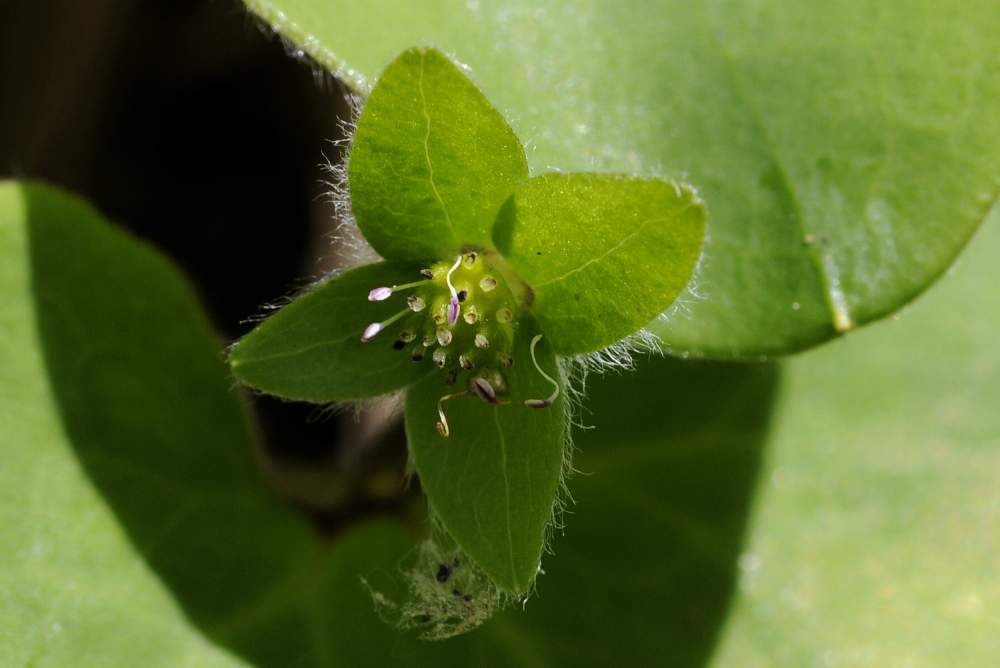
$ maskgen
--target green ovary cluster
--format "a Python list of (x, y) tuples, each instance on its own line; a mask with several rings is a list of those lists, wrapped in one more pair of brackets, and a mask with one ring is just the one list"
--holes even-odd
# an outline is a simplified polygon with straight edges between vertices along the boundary
[(507, 394), (508, 386), (504, 371), (514, 364), (512, 353), (517, 302), (508, 284), (483, 253), (471, 251), (460, 255), (450, 262), (439, 262), (420, 271), (421, 278), (411, 283), (373, 288), (369, 293), (369, 301), (384, 301), (402, 293), (407, 294), (405, 308), (386, 320), (368, 325), (360, 340), (371, 345), (390, 345), (401, 354), (408, 354), (415, 364), (432, 363), (442, 370), (446, 385), (458, 390), (440, 399), (438, 430), (444, 438), (448, 436), (448, 425), (441, 408), (442, 403), (453, 397), (472, 394), (489, 403), (504, 403), (501, 398)]

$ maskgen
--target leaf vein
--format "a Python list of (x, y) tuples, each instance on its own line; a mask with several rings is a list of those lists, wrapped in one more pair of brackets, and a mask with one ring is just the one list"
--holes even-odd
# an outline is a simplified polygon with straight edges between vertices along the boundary
[(453, 236), (457, 238), (448, 210), (442, 197), (439, 192), (435, 182), (434, 171), (429, 150), (429, 143), (431, 131), (431, 119), (428, 111), (427, 102), (424, 90), (425, 52), (420, 52), (420, 69), (418, 81), (418, 88), (421, 99), (422, 112), (425, 119), (426, 130), (423, 142), (424, 153), (428, 171), (428, 180), (432, 191), (441, 208), (448, 226)]
[(510, 506), (510, 488), (507, 469), (508, 464), (507, 457), (506, 441), (502, 426), (499, 420), (499, 409), (494, 407), (493, 414), (499, 440), (501, 459), (501, 469), (504, 486), (506, 530), (508, 542), (508, 553), (511, 571), (511, 576), (516, 582), (517, 576), (517, 571), (515, 565)]
[(686, 211), (694, 206), (693, 202), (680, 209), (671, 217), (662, 217), (649, 219), (641, 223), (631, 232), (621, 239), (618, 243), (600, 255), (591, 259), (579, 266), (566, 272), (561, 275), (537, 284), (535, 287), (539, 288), (559, 282), (571, 276), (584, 270), (588, 267), (605, 259), (619, 250), (626, 244), (642, 232), (645, 228), (654, 223), (664, 223), (677, 218)]

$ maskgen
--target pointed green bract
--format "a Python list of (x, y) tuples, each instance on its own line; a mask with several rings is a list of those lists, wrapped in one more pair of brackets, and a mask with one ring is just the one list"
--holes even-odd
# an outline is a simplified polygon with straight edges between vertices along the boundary
[[(511, 392), (499, 398), (507, 404), (491, 406), (472, 394), (454, 398), (442, 404), (451, 433), (444, 439), (436, 430), (439, 397), (465, 388), (446, 387), (442, 375), (430, 376), (409, 390), (406, 407), (406, 431), (413, 460), (432, 509), (455, 541), (503, 590), (513, 594), (528, 592), (537, 572), (547, 528), (553, 512), (564, 456), (564, 417), (562, 395), (548, 408), (528, 408), (524, 400), (548, 398), (554, 387), (534, 368), (529, 345), (537, 330), (530, 318), (524, 317), (519, 321), (514, 350), (514, 366), (504, 371)], [(560, 378), (552, 350), (544, 338), (536, 346), (537, 361), (549, 376)]]
[(243, 383), (270, 394), (290, 399), (322, 403), (374, 397), (405, 387), (435, 369), (429, 362), (414, 363), (407, 350), (394, 347), (407, 322), (408, 312), (367, 343), (360, 339), (369, 324), (386, 320), (407, 309), (406, 292), (402, 291), (383, 301), (368, 301), (370, 289), (405, 284), (421, 280), (419, 264), (393, 262), (368, 265), (347, 272), (315, 287), (269, 318), (236, 344), (230, 355), (230, 365), (235, 376)]
[(669, 307), (688, 283), (699, 257), (706, 226), (706, 209), (690, 187), (666, 181), (593, 174), (550, 174), (528, 180), (503, 206), (494, 229), (494, 242), (510, 263), (511, 269), (531, 287), (534, 297), (532, 308), (557, 354), (575, 354), (591, 352), (610, 345), (642, 328)]
[(412, 49), (404, 52), (385, 71), (364, 105), (352, 144), (348, 167), (353, 212), (367, 240), (383, 256), (390, 259), (433, 259), (453, 256), (464, 245), (488, 246), (495, 212), (517, 184), (527, 177), (527, 167), (522, 145), (509, 126), (471, 81), (446, 56), (432, 49)]

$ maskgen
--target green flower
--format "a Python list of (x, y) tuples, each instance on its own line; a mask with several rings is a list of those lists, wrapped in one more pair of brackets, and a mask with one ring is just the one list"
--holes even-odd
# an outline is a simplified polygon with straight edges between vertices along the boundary
[(404, 52), (386, 69), (365, 104), (352, 141), (347, 171), (351, 209), (362, 234), (385, 261), (351, 270), (320, 283), (260, 325), (232, 349), (230, 361), (235, 376), (250, 387), (286, 398), (321, 403), (361, 400), (406, 388), (406, 428), (411, 455), (434, 514), (457, 545), (504, 592), (518, 596), (531, 590), (564, 471), (568, 428), (564, 373), (559, 362), (600, 351), (633, 334), (670, 307), (689, 280), (699, 258), (707, 212), (692, 188), (672, 181), (615, 175), (550, 173), (529, 178), (524, 149), (511, 128), (455, 64), (434, 49), (415, 49)]

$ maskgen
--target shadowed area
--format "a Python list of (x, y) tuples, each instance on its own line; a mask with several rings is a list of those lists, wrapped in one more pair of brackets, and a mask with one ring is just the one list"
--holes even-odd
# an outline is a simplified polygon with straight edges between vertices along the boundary
[[(25, 189), (31, 287), (47, 372), (68, 444), (116, 517), (135, 550), (167, 588), (188, 617), (208, 638), (258, 666), (321, 666), (343, 661), (351, 665), (368, 665), (383, 653), (390, 630), (377, 622), (359, 578), (374, 571), (395, 569), (395, 557), (410, 544), (402, 530), (383, 519), (343, 532), (335, 542), (325, 541), (296, 513), (268, 491), (255, 466), (248, 422), (225, 370), (220, 345), (184, 281), (163, 257), (108, 225), (80, 201), (36, 185)], [(107, 564), (99, 572), (130, 582), (136, 563)], [(73, 527), (76, 510), (53, 505), (46, 510)], [(125, 618), (146, 611), (125, 600), (117, 614)], [(116, 641), (98, 634), (86, 641), (102, 649)], [(89, 541), (71, 546), (86, 555)]]
[(551, 544), (555, 554), (545, 559), (535, 598), (496, 621), (492, 638), (511, 652), (511, 666), (537, 654), (538, 665), (595, 666), (622, 665), (654, 665), (693, 668), (707, 664), (730, 604), (779, 374), (776, 366), (694, 362), (671, 359), (648, 359), (635, 372), (590, 379), (583, 421), (594, 428), (577, 431), (575, 465), (580, 472), (568, 482), (575, 501)]

